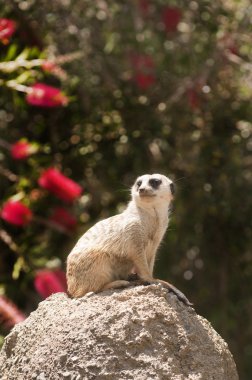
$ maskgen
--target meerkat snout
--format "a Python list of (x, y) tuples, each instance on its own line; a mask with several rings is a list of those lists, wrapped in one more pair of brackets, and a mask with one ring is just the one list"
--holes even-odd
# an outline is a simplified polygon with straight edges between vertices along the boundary
[(148, 193), (148, 189), (144, 188), (139, 188), (139, 192), (140, 196), (142, 194), (147, 194)]

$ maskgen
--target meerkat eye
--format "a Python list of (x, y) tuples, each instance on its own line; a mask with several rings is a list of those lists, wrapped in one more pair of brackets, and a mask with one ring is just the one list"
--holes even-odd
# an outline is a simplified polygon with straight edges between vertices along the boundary
[(150, 179), (149, 182), (150, 186), (155, 189), (157, 189), (160, 185), (162, 182), (160, 179), (158, 179), (152, 178), (154, 179)]
[(136, 186), (139, 187), (141, 186), (142, 182), (141, 180), (140, 180), (136, 182)]

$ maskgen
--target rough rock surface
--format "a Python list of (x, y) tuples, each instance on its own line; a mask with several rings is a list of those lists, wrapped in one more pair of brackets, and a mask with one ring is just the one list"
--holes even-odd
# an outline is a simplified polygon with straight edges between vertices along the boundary
[(96, 295), (90, 294), (80, 299), (69, 299), (66, 294), (58, 293), (41, 302), (37, 310), (32, 313), (29, 318), (15, 327), (6, 339), (0, 355), (0, 380), (53, 379), (71, 379), (152, 380), (160, 379), (175, 380), (237, 380), (238, 378), (234, 361), (227, 345), (206, 320), (196, 314), (192, 308), (186, 306), (160, 285), (150, 285), (114, 291), (107, 291)]

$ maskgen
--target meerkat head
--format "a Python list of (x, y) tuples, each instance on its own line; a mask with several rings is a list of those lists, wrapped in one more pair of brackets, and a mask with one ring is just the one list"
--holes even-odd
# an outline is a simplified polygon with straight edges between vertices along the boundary
[(174, 196), (175, 188), (173, 183), (170, 179), (163, 175), (159, 174), (153, 174), (151, 175), (147, 174), (139, 177), (137, 179), (131, 190), (132, 199), (138, 204), (143, 206), (146, 205), (157, 205), (161, 203), (165, 203), (169, 205)]

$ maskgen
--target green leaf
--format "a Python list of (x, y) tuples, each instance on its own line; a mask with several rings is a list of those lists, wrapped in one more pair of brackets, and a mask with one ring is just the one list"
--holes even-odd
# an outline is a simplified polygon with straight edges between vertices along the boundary
[(24, 72), (18, 76), (15, 80), (17, 83), (22, 84), (27, 82), (31, 77), (31, 72), (28, 70)]
[(9, 61), (14, 60), (15, 56), (16, 57), (18, 46), (15, 44), (11, 44), (9, 47), (6, 55), (4, 61)]
[(30, 49), (29, 48), (25, 48), (17, 57), (16, 59), (17, 61), (20, 60), (24, 60), (28, 59), (30, 53)]
[(109, 54), (112, 53), (119, 38), (119, 37), (117, 33), (113, 33), (111, 34), (110, 34), (107, 40), (107, 42), (104, 48), (105, 53)]
[(37, 47), (32, 47), (30, 50), (29, 54), (29, 58), (32, 59), (39, 58), (43, 58), (42, 55), (43, 51), (42, 53)]
[(19, 257), (16, 262), (13, 269), (12, 276), (13, 280), (17, 280), (19, 278), (21, 270), (23, 269), (24, 265), (24, 261), (23, 257)]

